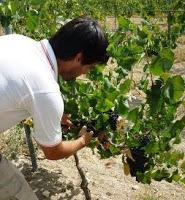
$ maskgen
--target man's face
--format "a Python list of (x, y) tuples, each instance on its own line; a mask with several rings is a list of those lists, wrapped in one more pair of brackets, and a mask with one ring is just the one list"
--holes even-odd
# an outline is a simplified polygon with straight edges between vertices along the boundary
[(60, 60), (56, 61), (58, 62), (58, 70), (59, 74), (63, 77), (64, 80), (74, 80), (79, 76), (83, 74), (87, 74), (90, 70), (90, 69), (94, 68), (94, 64), (90, 64), (86, 65), (81, 64), (82, 56), (81, 52), (80, 54), (79, 52), (74, 58), (68, 61), (64, 61)]

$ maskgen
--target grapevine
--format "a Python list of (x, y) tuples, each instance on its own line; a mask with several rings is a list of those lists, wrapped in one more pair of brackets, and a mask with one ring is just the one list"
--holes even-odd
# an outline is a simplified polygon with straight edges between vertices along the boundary
[[(65, 113), (72, 113), (73, 128), (63, 127), (63, 138), (67, 140), (77, 138), (79, 130), (82, 126), (86, 125), (89, 131), (93, 130), (94, 136), (89, 148), (96, 149), (101, 158), (107, 158), (118, 155), (122, 155), (122, 160), (126, 175), (130, 174), (143, 183), (150, 183), (152, 179), (158, 180), (175, 181), (179, 181), (185, 183), (185, 163), (179, 170), (179, 162), (182, 162), (184, 157), (183, 153), (173, 151), (173, 144), (180, 143), (181, 137), (181, 133), (185, 125), (185, 116), (177, 117), (177, 111), (183, 107), (184, 102), (183, 100), (185, 87), (184, 78), (179, 75), (175, 75), (171, 73), (174, 60), (174, 54), (172, 50), (175, 48), (178, 37), (184, 33), (185, 27), (184, 23), (185, 17), (185, 2), (176, 0), (167, 2), (162, 0), (158, 1), (126, 1), (116, 0), (115, 2), (108, 0), (104, 1), (96, 0), (85, 1), (71, 0), (66, 3), (57, 1), (47, 1), (41, 0), (35, 1), (29, 0), (25, 1), (12, 0), (0, 1), (0, 19), (1, 25), (5, 27), (11, 24), (16, 32), (30, 36), (37, 39), (48, 37), (57, 30), (57, 28), (67, 20), (83, 14), (89, 15), (105, 23), (107, 15), (115, 16), (115, 30), (107, 31), (110, 45), (107, 50), (111, 58), (111, 62), (116, 66), (112, 70), (107, 66), (98, 65), (90, 74), (86, 76), (86, 81), (78, 79), (76, 82), (66, 82), (60, 79), (59, 83), (65, 104)], [(144, 94), (144, 100), (137, 106), (132, 106), (132, 93), (134, 89)], [(137, 83), (133, 79), (133, 72), (136, 65), (141, 65), (142, 77)], [(135, 15), (139, 16), (141, 20), (140, 24), (133, 23), (131, 17)], [(161, 25), (155, 21), (163, 21), (166, 29), (161, 29)], [(108, 30), (108, 26), (104, 23), (105, 26)], [(177, 170), (179, 174), (177, 178)]]
[[(107, 129), (109, 126), (111, 130), (114, 131), (123, 127), (124, 120), (123, 118), (118, 116), (119, 115), (112, 110), (110, 110), (102, 114), (108, 114), (109, 117), (108, 118), (106, 122), (104, 122), (104, 126), (101, 127), (97, 129), (96, 127), (97, 123), (97, 120), (95, 119), (91, 119), (91, 121), (81, 120), (79, 120), (73, 121), (73, 126), (69, 128), (64, 125), (61, 125), (62, 128), (64, 132), (63, 135), (64, 139), (69, 132), (73, 132), (78, 133), (83, 126), (86, 126), (88, 132), (93, 131), (93, 137), (96, 138), (97, 138), (98, 142), (103, 146), (105, 150), (108, 149), (111, 143), (107, 130)], [(77, 135), (76, 137), (78, 137)]]

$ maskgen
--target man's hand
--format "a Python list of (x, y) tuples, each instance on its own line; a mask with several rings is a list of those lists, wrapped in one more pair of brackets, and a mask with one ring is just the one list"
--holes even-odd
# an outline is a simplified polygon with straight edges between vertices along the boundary
[(82, 136), (80, 137), (82, 142), (83, 146), (85, 146), (89, 144), (93, 136), (94, 132), (92, 131), (88, 132), (87, 129), (87, 127), (85, 126), (83, 126), (79, 133), (79, 136)]
[(41, 147), (47, 159), (52, 160), (56, 160), (64, 158), (67, 158), (75, 153), (79, 150), (81, 149), (88, 144), (91, 140), (93, 135), (93, 131), (88, 132), (86, 126), (83, 126), (79, 133), (79, 138), (75, 140), (63, 141), (58, 144), (55, 146), (51, 147), (47, 147), (43, 145), (40, 144)]

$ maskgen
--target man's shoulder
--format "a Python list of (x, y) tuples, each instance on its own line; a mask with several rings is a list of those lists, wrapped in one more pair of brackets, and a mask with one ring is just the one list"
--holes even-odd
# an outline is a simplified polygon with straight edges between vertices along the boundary
[(27, 36), (19, 34), (14, 33), (12, 34), (4, 35), (0, 36), (0, 40), (8, 41), (9, 40), (16, 41), (17, 40), (24, 41), (28, 40), (29, 41), (35, 41), (35, 40)]

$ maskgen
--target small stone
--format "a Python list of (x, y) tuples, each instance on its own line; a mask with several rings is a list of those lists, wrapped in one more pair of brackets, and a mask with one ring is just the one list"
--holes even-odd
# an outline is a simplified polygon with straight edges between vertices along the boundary
[[(65, 195), (67, 196), (71, 196), (71, 190), (66, 190)], [(64, 194), (64, 193), (63, 192), (63, 194)]]
[(109, 192), (106, 193), (107, 196), (111, 196), (112, 194)]
[(67, 185), (67, 189), (70, 190), (74, 189), (74, 184), (71, 182), (70, 181)]
[(50, 198), (51, 200), (55, 200), (56, 198), (53, 194)]
[(40, 189), (37, 188), (32, 191), (35, 193)]
[(61, 190), (62, 193), (66, 192), (67, 189), (64, 187), (62, 187)]
[(132, 188), (132, 190), (138, 190), (139, 188), (139, 186), (138, 185), (134, 185), (130, 188)]
[(91, 183), (93, 184), (91, 185), (96, 186), (96, 183), (94, 182)]
[(45, 190), (42, 194), (44, 195), (42, 196), (49, 197), (50, 193), (48, 190)]

